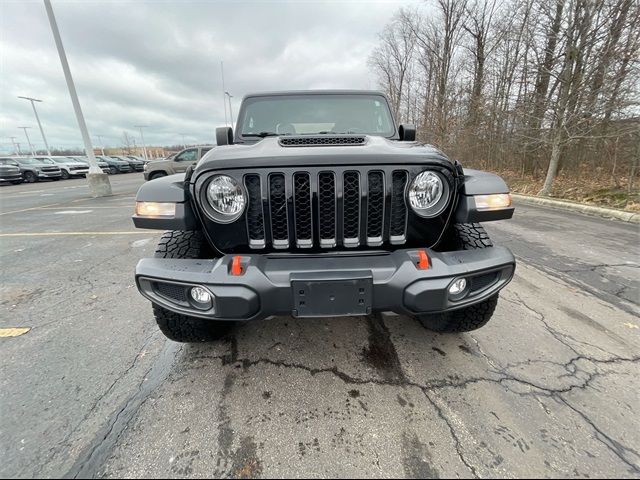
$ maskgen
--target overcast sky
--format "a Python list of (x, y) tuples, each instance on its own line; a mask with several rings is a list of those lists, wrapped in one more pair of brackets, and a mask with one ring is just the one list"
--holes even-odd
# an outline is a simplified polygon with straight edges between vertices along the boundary
[[(236, 115), (241, 97), (251, 91), (323, 88), (376, 88), (376, 80), (367, 67), (367, 58), (377, 42), (377, 35), (404, 2), (391, 0), (369, 1), (260, 1), (244, 2), (184, 1), (53, 1), (53, 6), (92, 140), (97, 147), (96, 134), (103, 134), (106, 145), (119, 146), (125, 130), (137, 136), (134, 125), (149, 125), (144, 137), (148, 144), (163, 145), (182, 143), (180, 133), (187, 133), (187, 142), (212, 142), (214, 129), (224, 124), (220, 62), (224, 61), (226, 88), (233, 96), (233, 110)], [(36, 148), (44, 148), (30, 104), (16, 96), (32, 96), (45, 100), (37, 107), (51, 147), (80, 147), (82, 143), (42, 1), (0, 1), (0, 151), (7, 153), (12, 150), (10, 137), (14, 135), (26, 151), (26, 140), (20, 126), (31, 126), (30, 137)]]

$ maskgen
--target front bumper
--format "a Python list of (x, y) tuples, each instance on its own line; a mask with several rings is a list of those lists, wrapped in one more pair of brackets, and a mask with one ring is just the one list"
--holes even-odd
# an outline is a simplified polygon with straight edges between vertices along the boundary
[[(427, 250), (429, 269), (418, 269), (418, 250), (400, 250), (390, 253), (342, 256), (240, 255), (241, 275), (232, 275), (233, 255), (214, 260), (147, 258), (140, 260), (136, 268), (136, 281), (139, 291), (152, 302), (177, 313), (215, 320), (247, 320), (260, 319), (275, 315), (312, 316), (330, 316), (368, 314), (377, 311), (391, 311), (402, 314), (434, 313), (458, 309), (487, 299), (508, 284), (514, 274), (515, 260), (513, 255), (505, 246), (483, 249), (441, 253)], [(190, 300), (189, 289), (194, 286), (203, 286), (213, 294), (213, 306), (207, 310), (198, 309)], [(456, 300), (449, 295), (449, 287), (454, 280), (462, 277), (468, 280), (467, 295)], [(317, 309), (304, 313), (307, 303), (327, 310), (319, 315)], [(345, 291), (363, 295), (360, 300)]]
[(62, 177), (61, 171), (53, 172), (47, 172), (39, 171), (36, 175), (40, 178), (61, 178), (61, 175)]
[(9, 182), (16, 181), (24, 179), (23, 178), (21, 173), (18, 173), (14, 174), (0, 174), (0, 182)]

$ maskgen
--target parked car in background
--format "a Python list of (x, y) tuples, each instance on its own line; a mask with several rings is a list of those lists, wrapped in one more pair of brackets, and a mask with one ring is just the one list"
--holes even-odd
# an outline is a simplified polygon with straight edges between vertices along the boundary
[(10, 182), (13, 184), (19, 184), (23, 182), (23, 177), (19, 165), (14, 158), (8, 157), (0, 157), (0, 182)]
[(144, 167), (144, 162), (140, 160), (133, 159), (125, 156), (111, 156), (111, 158), (117, 159), (126, 162), (130, 165), (131, 169), (131, 171), (143, 171)]
[(16, 157), (15, 159), (20, 168), (24, 181), (28, 183), (33, 183), (45, 179), (50, 179), (56, 181), (61, 179), (61, 170), (54, 162), (50, 161), (46, 162), (35, 158), (27, 157)]
[[(96, 160), (103, 173), (111, 173), (109, 164), (105, 161), (101, 160), (99, 156), (95, 156)], [(68, 158), (79, 161), (80, 162), (89, 166), (89, 162), (87, 158), (88, 157), (78, 156), (70, 156), (66, 158)]]
[(128, 173), (132, 171), (132, 169), (129, 163), (119, 159), (112, 157), (104, 156), (100, 156), (95, 158), (105, 162), (109, 165), (109, 173), (113, 174), (122, 173)]
[(61, 171), (61, 179), (68, 179), (77, 176), (85, 176), (89, 170), (88, 164), (79, 161), (68, 157), (60, 156), (45, 157), (35, 157), (36, 159), (41, 160), (45, 163), (58, 165)]
[(145, 180), (149, 180), (177, 173), (185, 172), (190, 165), (194, 165), (214, 146), (208, 145), (189, 147), (166, 159), (153, 161), (145, 165), (144, 170), (144, 174)]
[(150, 162), (152, 160), (148, 159), (146, 161), (143, 157), (128, 155), (127, 154), (126, 158), (143, 162), (143, 164), (146, 164)]

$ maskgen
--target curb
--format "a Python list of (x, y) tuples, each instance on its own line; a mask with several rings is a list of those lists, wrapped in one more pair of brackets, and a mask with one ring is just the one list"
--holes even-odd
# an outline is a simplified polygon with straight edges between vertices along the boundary
[(542, 197), (531, 196), (512, 193), (512, 197), (516, 200), (526, 204), (534, 204), (552, 207), (581, 213), (589, 215), (615, 219), (626, 222), (636, 224), (640, 224), (640, 213), (628, 212), (616, 209), (595, 206), (568, 201)]

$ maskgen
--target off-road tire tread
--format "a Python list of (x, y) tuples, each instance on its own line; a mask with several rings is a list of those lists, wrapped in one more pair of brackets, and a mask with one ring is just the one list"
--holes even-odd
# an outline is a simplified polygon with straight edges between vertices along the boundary
[(195, 259), (200, 258), (205, 252), (206, 239), (201, 231), (167, 231), (162, 236), (156, 248), (154, 257), (159, 258), (190, 258)]
[(159, 328), (165, 336), (171, 340), (178, 342), (187, 343), (209, 342), (222, 338), (230, 329), (230, 323), (204, 320), (179, 314), (166, 309), (152, 303), (154, 316)]
[(493, 244), (484, 228), (478, 223), (471, 223), (467, 224), (454, 224), (453, 226), (455, 235), (459, 248), (465, 250), (470, 250), (482, 248), (493, 247)]
[(491, 318), (494, 312), (498, 302), (498, 293), (484, 301), (455, 311), (425, 316), (420, 318), (421, 322), (427, 329), (443, 333), (457, 333), (473, 331), (486, 325)]
[[(163, 334), (168, 338), (175, 341), (188, 343), (205, 342), (217, 340), (227, 334), (233, 323), (229, 322), (212, 321), (176, 313), (152, 303), (154, 316), (159, 327)], [(155, 258), (202, 258), (208, 249), (207, 241), (201, 231), (167, 231), (162, 235), (155, 252)]]
[[(458, 310), (442, 313), (417, 315), (417, 319), (421, 322), (424, 327), (430, 330), (443, 333), (457, 333), (473, 331), (482, 327), (491, 319), (497, 305), (499, 294), (495, 295), (481, 302)], [(458, 250), (470, 250), (493, 247), (493, 243), (484, 229), (479, 223), (469, 223), (465, 224), (454, 224), (452, 229), (454, 243)]]

